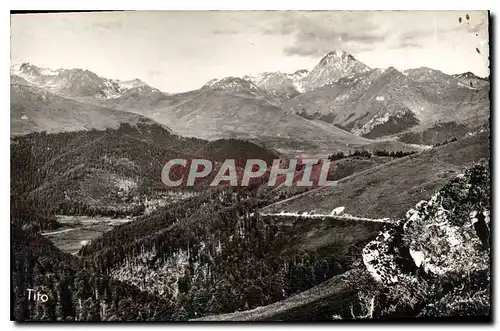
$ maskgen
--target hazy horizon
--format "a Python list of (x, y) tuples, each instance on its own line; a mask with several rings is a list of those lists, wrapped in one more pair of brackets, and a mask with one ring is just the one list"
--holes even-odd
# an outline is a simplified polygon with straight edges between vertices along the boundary
[(268, 71), (294, 72), (301, 69), (311, 70), (327, 52), (341, 48), (372, 68), (386, 68), (392, 66), (400, 70), (422, 67), (429, 67), (450, 74), (470, 72), (482, 77), (489, 77), (488, 18), (486, 11), (445, 11), (441, 12), (409, 11), (349, 11), (296, 12), (222, 11), (138, 12), (71, 13), (11, 15), (11, 64), (29, 63), (44, 68), (83, 68), (107, 78), (127, 80), (138, 78), (165, 92), (175, 93), (197, 89), (213, 78), (250, 75)]

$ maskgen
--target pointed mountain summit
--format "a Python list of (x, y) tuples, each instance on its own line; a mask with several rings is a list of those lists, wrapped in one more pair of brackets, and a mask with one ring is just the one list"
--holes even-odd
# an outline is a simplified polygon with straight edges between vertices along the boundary
[(350, 76), (359, 73), (369, 72), (370, 68), (350, 54), (342, 50), (335, 50), (326, 54), (308, 75), (301, 80), (301, 86), (303, 91), (309, 91), (327, 84), (335, 82), (341, 78)]

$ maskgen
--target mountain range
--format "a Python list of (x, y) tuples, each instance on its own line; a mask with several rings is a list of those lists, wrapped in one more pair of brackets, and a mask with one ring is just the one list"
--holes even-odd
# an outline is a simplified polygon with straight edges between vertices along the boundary
[[(409, 134), (435, 130), (441, 123), (455, 123), (473, 130), (487, 122), (489, 113), (489, 81), (469, 73), (450, 75), (426, 67), (401, 71), (391, 67), (386, 69), (372, 69), (341, 49), (327, 53), (312, 70), (299, 70), (293, 73), (267, 72), (258, 75), (213, 79), (197, 90), (174, 94), (165, 93), (138, 79), (127, 81), (103, 78), (90, 71), (81, 69), (45, 69), (26, 63), (11, 67), (11, 121), (13, 134), (22, 134), (34, 131), (66, 131), (117, 126), (118, 122), (135, 123), (140, 116), (163, 125), (182, 135), (206, 139), (239, 138), (256, 141), (285, 152), (300, 153), (310, 152), (319, 153), (334, 149), (344, 150), (371, 144), (375, 141), (399, 141), (408, 143)], [(79, 109), (68, 114), (64, 109)], [(25, 99), (25, 93), (33, 96)]]
[(104, 99), (114, 99), (132, 91), (143, 93), (159, 92), (160, 91), (149, 86), (144, 82), (137, 78), (132, 80), (126, 81), (115, 80), (103, 78), (88, 70), (78, 69), (61, 69), (53, 70), (45, 68), (40, 68), (27, 62), (20, 65), (16, 65), (11, 68), (11, 74), (21, 78), (27, 83), (47, 90), (51, 92), (62, 96), (71, 98), (76, 97), (92, 97)]

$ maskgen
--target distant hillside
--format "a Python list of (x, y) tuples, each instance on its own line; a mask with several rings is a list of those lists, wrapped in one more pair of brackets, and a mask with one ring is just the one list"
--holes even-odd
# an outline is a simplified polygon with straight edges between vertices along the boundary
[[(15, 138), (11, 141), (11, 164), (12, 178), (11, 189), (15, 196), (13, 203), (14, 208), (26, 209), (30, 204), (49, 214), (56, 212), (64, 214), (118, 216), (142, 214), (149, 200), (175, 201), (169, 191), (174, 191), (182, 199), (184, 191), (198, 191), (210, 183), (221, 164), (227, 158), (237, 159), (238, 173), (242, 173), (247, 158), (261, 158), (271, 163), (274, 158), (279, 158), (278, 154), (249, 142), (234, 140), (209, 142), (194, 138), (186, 138), (175, 135), (158, 125), (139, 124), (135, 126), (122, 124), (119, 129), (97, 130), (52, 134), (36, 133)], [(163, 166), (170, 160), (176, 158), (186, 159), (203, 158), (214, 161), (214, 168), (211, 175), (198, 181), (196, 187), (187, 187), (183, 185), (169, 189), (161, 180)], [(189, 170), (189, 164), (179, 175), (185, 175)]]
[[(371, 140), (383, 137), (394, 140), (403, 136), (402, 142), (418, 140), (412, 138), (408, 139), (409, 135), (426, 135), (425, 131), (441, 123), (450, 123), (470, 132), (472, 128), (485, 124), (489, 116), (489, 81), (467, 73), (452, 76), (430, 68), (417, 68), (401, 72), (394, 68), (371, 69), (344, 51), (336, 50), (325, 55), (311, 71), (299, 70), (292, 74), (268, 72), (257, 75), (240, 77), (226, 77), (211, 80), (198, 90), (175, 94), (168, 94), (151, 87), (139, 80), (121, 81), (101, 77), (87, 70), (77, 69), (48, 69), (26, 64), (11, 68), (11, 81), (16, 90), (27, 89), (36, 95), (53, 93), (66, 99), (58, 99), (53, 96), (31, 97), (24, 100), (14, 97), (11, 106), (13, 133), (20, 134), (45, 130), (52, 132), (80, 130), (95, 128), (117, 127), (116, 123), (133, 123), (130, 113), (141, 115), (175, 130), (178, 134), (210, 140), (234, 138), (253, 141), (291, 156), (296, 155), (305, 156), (325, 155), (328, 149), (347, 150), (369, 144), (378, 144)], [(445, 140), (451, 139), (456, 131), (443, 129), (452, 127), (444, 126), (439, 135)], [(410, 148), (403, 146), (394, 149), (401, 150)], [(117, 115), (117, 109), (125, 114)], [(35, 109), (44, 110), (36, 114)]]
[(418, 154), (412, 155), (379, 165), (340, 180), (337, 186), (318, 188), (267, 207), (261, 211), (265, 213), (296, 212), (301, 213), (305, 211), (310, 212), (328, 214), (336, 207), (345, 207), (345, 213), (357, 216), (377, 218), (398, 216), (413, 205), (415, 201), (428, 198), (431, 193), (470, 164), (483, 158), (489, 158), (489, 132), (484, 132)]
[(237, 161), (236, 163), (244, 166), (247, 159), (257, 159), (266, 161), (267, 164), (272, 164), (274, 159), (279, 159), (280, 157), (279, 153), (268, 149), (247, 141), (236, 139), (221, 139), (207, 143), (195, 154), (209, 157), (220, 162), (223, 162), (227, 159), (235, 158)]
[(438, 123), (433, 126), (421, 131), (415, 132), (407, 132), (400, 135), (398, 139), (400, 141), (411, 144), (434, 145), (440, 144), (453, 138), (461, 138), (467, 135), (479, 132), (482, 130), (488, 130), (489, 124), (488, 122), (478, 127), (472, 123), (468, 126), (464, 124), (458, 124), (455, 122), (445, 122), (441, 123)]
[(299, 116), (287, 114), (280, 108), (271, 104), (264, 99), (223, 92), (219, 90), (206, 89), (183, 94), (171, 98), (171, 103), (163, 107), (149, 110), (144, 110), (144, 114), (161, 123), (171, 123), (173, 130), (185, 136), (193, 136), (210, 140), (222, 138), (236, 138), (248, 140), (255, 140), (275, 148), (283, 150), (293, 147), (295, 151), (310, 151), (319, 150), (323, 148), (338, 149), (369, 143), (370, 141), (320, 121), (310, 121)]
[(117, 128), (123, 123), (127, 123), (131, 125), (135, 125), (139, 123), (152, 124), (156, 122), (146, 117), (121, 111), (79, 102), (61, 97), (45, 90), (31, 86), (16, 84), (12, 84), (11, 89), (11, 134), (14, 135), (45, 131), (50, 132), (64, 132), (97, 129), (102, 130), (108, 128)]

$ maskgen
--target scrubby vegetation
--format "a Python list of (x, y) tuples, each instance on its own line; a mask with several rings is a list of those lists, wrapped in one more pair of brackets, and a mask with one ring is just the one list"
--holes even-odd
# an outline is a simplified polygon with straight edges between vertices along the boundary
[(401, 135), (398, 139), (399, 141), (412, 144), (430, 145), (434, 146), (442, 144), (446, 141), (450, 141), (454, 137), (459, 138), (464, 136), (471, 130), (467, 126), (463, 124), (459, 124), (455, 122), (445, 122), (443, 123), (437, 123), (433, 126), (423, 131), (419, 132), (408, 132)]
[(443, 141), (443, 142), (438, 143), (434, 144), (434, 147), (436, 147), (448, 144), (448, 143), (457, 141), (458, 139), (456, 137), (452, 137), (451, 139)]

